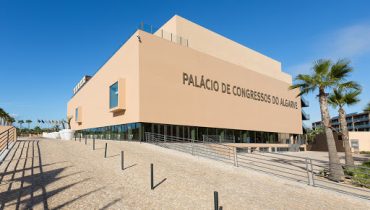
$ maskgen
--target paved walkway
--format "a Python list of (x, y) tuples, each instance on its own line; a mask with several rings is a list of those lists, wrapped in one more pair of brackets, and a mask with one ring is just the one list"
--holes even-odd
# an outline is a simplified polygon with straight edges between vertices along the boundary
[[(87, 146), (83, 142), (51, 140), (35, 140), (19, 140), (0, 167), (0, 193), (1, 209), (25, 209), (33, 207), (35, 209), (179, 209), (213, 209), (213, 191), (218, 191), (223, 209), (370, 209), (370, 201), (286, 180), (247, 169), (239, 168), (219, 162), (205, 159), (147, 144), (142, 144), (135, 142), (126, 142), (108, 141), (108, 157), (104, 158), (104, 141), (97, 141), (96, 150), (92, 151), (92, 142), (88, 141)], [(150, 190), (150, 163), (154, 163), (156, 189)], [(120, 151), (125, 150), (125, 164), (126, 170), (122, 171), (120, 165)]]

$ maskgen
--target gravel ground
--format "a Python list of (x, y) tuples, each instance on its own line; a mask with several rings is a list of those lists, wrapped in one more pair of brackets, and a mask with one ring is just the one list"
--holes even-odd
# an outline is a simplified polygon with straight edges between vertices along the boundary
[[(223, 209), (370, 209), (370, 201), (298, 183), (250, 170), (162, 148), (152, 145), (134, 142), (103, 141), (97, 141), (95, 151), (92, 150), (92, 143), (90, 139), (87, 145), (80, 141), (40, 140), (30, 140), (18, 141), (0, 168), (0, 193), (1, 207), (7, 209), (24, 209), (32, 207), (36, 209), (58, 209), (62, 208), (69, 209), (213, 209), (213, 191), (219, 191), (219, 202)], [(150, 190), (150, 163), (154, 163), (155, 185), (159, 184), (154, 190)], [(123, 149), (125, 153), (125, 165), (126, 169), (122, 171), (120, 165), (120, 153)], [(104, 142), (108, 142), (108, 157), (104, 158)]]

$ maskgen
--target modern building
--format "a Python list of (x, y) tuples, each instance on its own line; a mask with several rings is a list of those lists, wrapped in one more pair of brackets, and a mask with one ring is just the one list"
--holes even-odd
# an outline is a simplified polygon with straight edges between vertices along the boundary
[[(346, 115), (346, 119), (349, 132), (350, 131), (370, 131), (370, 114), (369, 112), (365, 112), (359, 113), (355, 112), (357, 113), (351, 113)], [(340, 131), (340, 127), (339, 118), (338, 116), (331, 118), (331, 123), (332, 127), (338, 131)], [(321, 126), (321, 121), (316, 122), (312, 123), (312, 127), (315, 128)]]
[(301, 106), (308, 106), (308, 103), (297, 97), (298, 91), (287, 89), (292, 83), (292, 77), (283, 71), (279, 62), (176, 15), (156, 31), (150, 26), (142, 24), (109, 60), (91, 77), (84, 77), (74, 90), (74, 94), (68, 103), (68, 115), (73, 117), (71, 128), (87, 134), (96, 134), (102, 138), (115, 139), (142, 140), (146, 132), (156, 133), (192, 139), (202, 139), (202, 135), (216, 135), (224, 139), (233, 139), (234, 143), (281, 144), (294, 144), (302, 132), (302, 118), (306, 119), (309, 116), (302, 112)]

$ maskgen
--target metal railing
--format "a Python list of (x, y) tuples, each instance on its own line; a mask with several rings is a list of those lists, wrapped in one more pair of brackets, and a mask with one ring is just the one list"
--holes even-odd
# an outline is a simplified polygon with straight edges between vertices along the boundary
[(139, 29), (157, 36), (161, 38), (177, 44), (184, 46), (189, 47), (189, 40), (183, 37), (173, 33), (165, 31), (166, 30), (156, 28), (151, 25), (141, 22), (138, 28)]
[(17, 140), (16, 129), (15, 127), (11, 127), (7, 129), (0, 133), (0, 153), (2, 153), (4, 149), (9, 149), (10, 145)]
[(208, 158), (213, 159), (232, 164), (237, 165), (236, 160), (236, 152), (235, 148), (226, 145), (218, 144), (202, 141), (191, 139), (184, 138), (159, 134), (147, 132), (145, 132), (145, 141), (165, 148), (172, 149), (191, 154), (196, 156), (200, 156)]
[(223, 135), (225, 136), (219, 135), (204, 135), (202, 136), (203, 140), (203, 141), (207, 142), (216, 143), (235, 143), (235, 136), (227, 135), (229, 136)]
[(348, 194), (370, 200), (370, 168), (361, 166), (352, 166), (341, 164), (345, 172), (346, 178), (345, 182), (340, 183), (329, 180), (329, 162), (320, 160), (286, 154), (263, 151), (253, 152), (251, 148), (240, 147), (223, 144), (216, 141), (209, 137), (205, 136), (202, 141), (146, 132), (145, 137), (146, 142), (154, 144), (165, 148), (177, 150), (183, 152), (232, 164), (237, 167), (241, 167), (269, 174), (275, 176), (307, 184), (311, 186), (324, 188), (346, 194)]

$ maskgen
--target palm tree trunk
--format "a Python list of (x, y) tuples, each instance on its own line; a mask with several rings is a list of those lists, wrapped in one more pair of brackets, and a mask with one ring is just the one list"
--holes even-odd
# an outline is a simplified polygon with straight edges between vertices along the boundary
[(327, 94), (325, 93), (324, 89), (320, 89), (319, 96), (320, 107), (322, 120), (324, 127), (327, 143), (328, 147), (329, 161), (329, 169), (330, 173), (328, 178), (335, 181), (343, 181), (344, 179), (344, 173), (337, 154), (337, 151), (333, 134), (332, 130), (330, 128), (330, 117), (329, 113), (328, 108)]
[(349, 135), (347, 126), (346, 115), (345, 111), (342, 106), (339, 109), (339, 118), (341, 129), (342, 137), (344, 146), (345, 154), (345, 162), (347, 165), (354, 166), (354, 162), (349, 142)]

